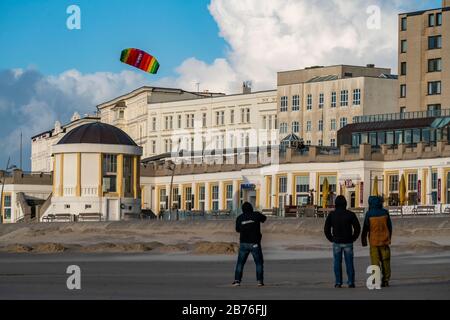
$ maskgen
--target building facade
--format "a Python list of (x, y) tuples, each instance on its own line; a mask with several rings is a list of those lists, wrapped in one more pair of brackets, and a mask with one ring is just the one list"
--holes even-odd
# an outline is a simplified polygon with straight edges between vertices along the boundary
[(441, 8), (400, 14), (398, 18), (399, 31), (398, 66), (399, 70), (398, 105), (399, 111), (421, 111), (445, 109), (450, 108), (450, 0), (443, 0)]
[[(339, 194), (345, 196), (351, 208), (367, 208), (367, 201), (377, 180), (379, 193), (384, 196), (387, 205), (398, 205), (399, 193), (399, 184), (403, 174), (405, 178), (408, 203), (412, 209), (415, 205), (424, 204), (436, 205), (437, 212), (445, 210), (450, 202), (450, 146), (447, 142), (441, 141), (434, 146), (428, 146), (421, 142), (411, 149), (401, 147), (389, 148), (386, 144), (380, 148), (373, 148), (368, 144), (362, 144), (355, 149), (346, 144), (336, 150), (325, 147), (311, 146), (305, 150), (289, 149), (275, 157), (277, 150), (270, 151), (261, 149), (258, 159), (272, 159), (271, 163), (257, 161), (246, 152), (238, 152), (220, 164), (208, 163), (199, 164), (189, 163), (177, 166), (172, 187), (172, 206), (184, 210), (189, 209), (211, 211), (229, 210), (234, 211), (239, 209), (243, 201), (250, 201), (259, 210), (275, 208), (282, 210), (287, 205), (301, 205), (310, 202), (320, 206), (322, 202), (322, 185), (325, 178), (329, 181), (332, 198)], [(143, 207), (158, 213), (168, 208), (171, 173), (166, 163), (160, 161), (151, 163), (142, 168), (141, 181)]]
[(292, 133), (302, 138), (307, 145), (330, 146), (337, 146), (337, 131), (346, 125), (353, 122), (353, 117), (381, 113), (391, 113), (396, 112), (397, 108), (396, 90), (397, 86), (397, 77), (391, 74), (390, 69), (378, 68), (371, 65), (363, 67), (341, 65), (326, 67), (312, 67), (306, 69), (282, 72), (278, 72), (278, 86), (277, 91), (278, 105), (277, 109), (280, 133), (280, 137), (283, 138)]
[(32, 221), (38, 217), (41, 209), (52, 192), (52, 175), (48, 173), (26, 173), (17, 169), (10, 173), (4, 171), (0, 171), (0, 188), (3, 187), (3, 191), (0, 212), (2, 223), (13, 223), (21, 221)]

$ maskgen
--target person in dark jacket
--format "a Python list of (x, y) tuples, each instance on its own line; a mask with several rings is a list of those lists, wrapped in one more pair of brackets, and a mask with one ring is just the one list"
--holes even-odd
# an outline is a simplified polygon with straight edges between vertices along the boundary
[(239, 286), (241, 282), (244, 266), (249, 254), (252, 254), (256, 267), (256, 273), (258, 286), (264, 286), (263, 265), (263, 256), (261, 246), (261, 240), (262, 236), (260, 228), (260, 223), (264, 223), (268, 217), (258, 212), (254, 212), (253, 207), (250, 203), (246, 202), (242, 205), (243, 213), (237, 217), (236, 224), (236, 232), (240, 233), (240, 247), (235, 272), (235, 279), (233, 283), (234, 286)]
[(388, 210), (382, 208), (383, 198), (375, 196), (370, 196), (368, 201), (369, 203), (369, 209), (366, 214), (364, 222), (361, 240), (364, 247), (367, 246), (367, 236), (369, 236), (371, 264), (374, 265), (380, 266), (382, 273), (382, 287), (388, 287), (391, 275), (390, 260), (391, 255), (389, 246), (391, 242), (392, 232), (392, 224)]
[(335, 210), (329, 214), (326, 220), (324, 228), (324, 232), (328, 240), (333, 243), (333, 255), (335, 279), (335, 288), (342, 288), (342, 253), (344, 255), (349, 288), (355, 288), (355, 275), (353, 259), (353, 242), (355, 242), (359, 236), (361, 229), (358, 219), (354, 213), (346, 209), (347, 207), (347, 202), (344, 196), (338, 195), (335, 200)]

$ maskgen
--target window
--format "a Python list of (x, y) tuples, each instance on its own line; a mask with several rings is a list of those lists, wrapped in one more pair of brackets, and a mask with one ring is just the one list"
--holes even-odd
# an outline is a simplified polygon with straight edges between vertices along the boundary
[(336, 129), (336, 119), (331, 119), (330, 128), (331, 131), (335, 131)]
[(268, 129), (271, 130), (272, 128), (272, 118), (271, 114), (268, 118)]
[(165, 130), (166, 130), (170, 129), (169, 116), (165, 116)]
[(307, 121), (306, 126), (306, 130), (307, 132), (311, 132), (312, 128), (312, 124), (311, 121)]
[(440, 114), (441, 108), (441, 104), (431, 104), (427, 106), (427, 114), (430, 116), (439, 116)]
[(323, 131), (323, 120), (319, 120), (318, 123), (318, 131)]
[(192, 199), (192, 187), (186, 187), (185, 190), (185, 209), (188, 210), (192, 210), (193, 206)]
[(405, 62), (401, 62), (400, 74), (402, 75), (406, 75), (407, 71), (407, 63)]
[[(202, 115), (202, 126), (204, 129), (207, 125), (207, 115), (208, 114), (204, 113)], [(181, 119), (181, 116), (180, 117)]]
[(282, 95), (281, 100), (280, 112), (287, 112), (288, 110), (288, 98), (287, 96), (283, 96)]
[(233, 186), (232, 184), (228, 184), (227, 186), (226, 184), (226, 209), (228, 210), (232, 210), (233, 208)]
[(262, 129), (267, 129), (267, 116), (263, 116), (262, 119)]
[(166, 195), (166, 190), (167, 189), (163, 188), (159, 190), (159, 205), (160, 211), (164, 210), (166, 207), (166, 202), (167, 198)]
[(250, 123), (251, 119), (250, 121), (250, 110), (248, 107), (246, 110), (246, 119), (247, 123)]
[(212, 201), (212, 210), (214, 211), (218, 211), (219, 209), (219, 186), (217, 185), (213, 185), (212, 188), (212, 193), (211, 197)]
[(226, 112), (222, 111), (217, 111), (216, 114), (216, 125), (224, 125), (224, 113)]
[(319, 95), (319, 106), (318, 104), (319, 109), (322, 109), (324, 105), (324, 95), (325, 94), (321, 93)]
[(245, 121), (245, 109), (241, 109), (241, 123), (244, 123)]
[(347, 124), (347, 118), (345, 117), (341, 118), (340, 119), (340, 128), (342, 128), (346, 126)]
[(320, 176), (319, 179), (319, 191), (320, 195), (319, 199), (319, 203), (322, 203), (322, 199), (323, 183), (326, 177), (329, 185), (329, 195), (328, 204), (334, 204), (334, 198), (336, 195), (336, 187), (337, 181), (336, 176)]
[(108, 154), (104, 154), (103, 157), (103, 192), (117, 192), (117, 155)]
[(406, 31), (407, 29), (407, 17), (403, 17), (402, 19), (401, 17), (401, 31)]
[(398, 192), (399, 184), (399, 180), (398, 175), (390, 175), (389, 178), (389, 191), (392, 192)]
[(130, 156), (123, 156), (123, 182), (124, 180), (123, 186), (123, 190), (125, 197), (132, 197), (133, 193), (133, 158)]
[(287, 191), (287, 178), (286, 176), (282, 176), (280, 177), (279, 178), (279, 193), (286, 193)]
[(435, 25), (435, 17), (434, 13), (430, 14), (428, 16), (428, 26), (430, 27), (434, 27)]
[(330, 141), (330, 146), (332, 147), (336, 147), (336, 139), (332, 138)]
[(193, 128), (194, 126), (194, 114), (187, 114), (186, 117), (186, 128)]
[(341, 91), (340, 100), (340, 106), (348, 106), (348, 90), (343, 90)]
[(124, 110), (119, 110), (119, 113), (118, 118), (120, 119), (124, 119)]
[(307, 110), (312, 110), (312, 96), (313, 95), (309, 94), (307, 96)]
[(438, 49), (442, 48), (442, 38), (439, 34), (439, 36), (432, 36), (428, 37), (428, 48), (429, 50)]
[(298, 121), (294, 121), (293, 123), (292, 121), (292, 132), (295, 133), (299, 133), (300, 129), (299, 123)]
[(437, 172), (432, 172), (431, 181), (431, 196), (432, 204), (437, 204), (437, 199), (438, 199), (437, 195), (438, 187), (438, 176)]
[(442, 24), (442, 13), (437, 13), (436, 16), (436, 26), (441, 26)]
[(318, 146), (323, 146), (323, 141), (324, 140), (320, 139), (318, 141)]
[(286, 134), (288, 131), (288, 124), (286, 123), (281, 123), (280, 126), (280, 134)]
[(300, 109), (300, 99), (299, 95), (293, 95), (292, 100), (292, 111), (299, 111)]
[(331, 97), (331, 108), (335, 108), (337, 103), (337, 96), (336, 92), (332, 92)]
[(296, 185), (296, 193), (309, 193), (310, 188), (309, 187), (309, 176), (297, 176), (295, 181)]
[(401, 86), (400, 84), (400, 98), (405, 98), (406, 96), (406, 84), (402, 84)]
[(406, 53), (407, 51), (407, 40), (401, 40), (401, 53)]
[(405, 113), (406, 111), (406, 107), (400, 107), (400, 113)]
[(152, 131), (156, 131), (156, 119), (154, 116), (152, 119)]
[(361, 103), (361, 89), (354, 89), (353, 92), (353, 105), (360, 105)]
[(311, 140), (306, 140), (306, 145), (310, 146), (311, 144)]
[(154, 140), (152, 140), (151, 145), (152, 143), (151, 151), (152, 149), (152, 154), (155, 154), (156, 152), (156, 141)]
[(441, 81), (435, 81), (431, 82), (428, 82), (428, 95), (436, 95), (441, 94)]
[(442, 59), (440, 58), (436, 58), (438, 59), (429, 59), (428, 62), (428, 72), (438, 72), (442, 71)]
[(277, 115), (275, 115), (274, 118), (274, 129), (277, 129), (278, 127), (278, 122)]
[(11, 207), (12, 199), (10, 194), (4, 194), (3, 203), (3, 216), (5, 220), (10, 220), (11, 218)]
[(418, 179), (417, 178), (417, 174), (415, 173), (410, 173), (412, 174), (408, 174), (408, 191), (417, 191), (417, 183)]
[(234, 110), (231, 110), (230, 113), (230, 124), (234, 124)]
[(199, 204), (199, 210), (204, 211), (205, 209), (205, 186), (203, 185), (201, 185), (198, 190), (199, 192), (198, 196)]

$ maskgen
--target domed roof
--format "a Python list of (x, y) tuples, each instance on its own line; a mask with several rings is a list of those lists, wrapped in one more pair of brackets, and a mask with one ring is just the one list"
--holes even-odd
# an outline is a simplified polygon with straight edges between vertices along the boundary
[(89, 124), (82, 125), (68, 132), (58, 143), (58, 145), (65, 144), (78, 144), (82, 143), (91, 144), (105, 144), (122, 145), (137, 146), (136, 144), (125, 132), (118, 128), (111, 125), (99, 122), (87, 123)]

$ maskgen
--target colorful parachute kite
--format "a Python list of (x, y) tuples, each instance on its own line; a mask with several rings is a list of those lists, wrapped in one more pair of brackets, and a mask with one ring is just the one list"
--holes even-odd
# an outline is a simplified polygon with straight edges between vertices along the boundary
[(139, 49), (129, 48), (122, 50), (120, 59), (122, 62), (140, 69), (144, 71), (152, 74), (156, 74), (159, 68), (159, 64), (155, 57)]

